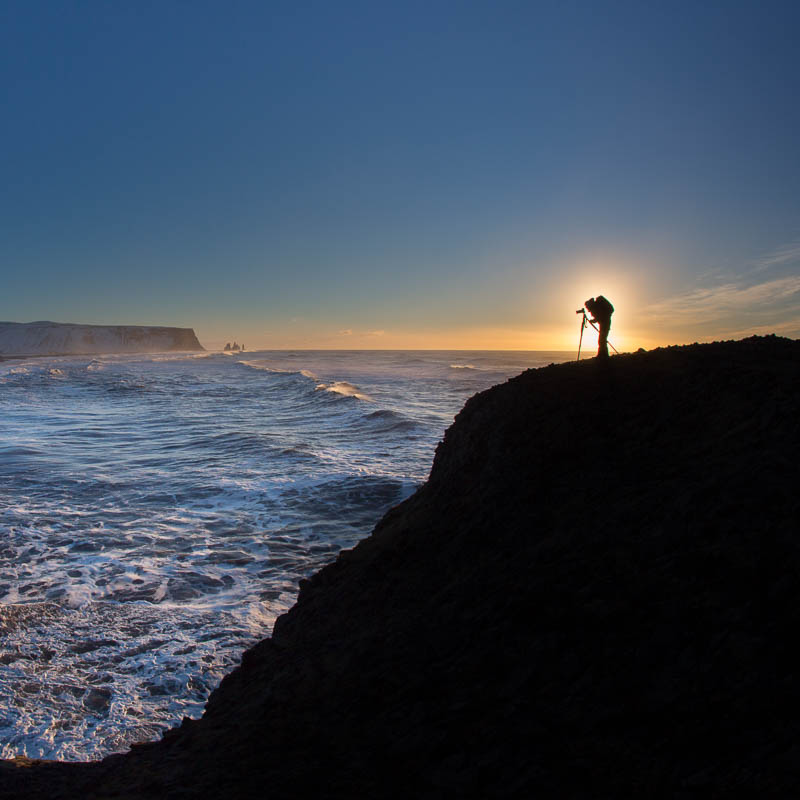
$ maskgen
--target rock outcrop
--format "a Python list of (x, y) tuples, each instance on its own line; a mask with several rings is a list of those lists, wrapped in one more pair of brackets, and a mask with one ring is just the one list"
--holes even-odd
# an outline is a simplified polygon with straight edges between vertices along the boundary
[(800, 502), (795, 461), (800, 443), (800, 342), (769, 337), (675, 348), (532, 370), (472, 398), (445, 435), (426, 485), (381, 520), (372, 535), (302, 584), (297, 603), (211, 695), (203, 719), (185, 722), (160, 740), (95, 764), (72, 765), (21, 761), (0, 763), (0, 786), (7, 797), (155, 798), (180, 797), (650, 797), (795, 796), (800, 788), (800, 685), (791, 653), (800, 621)]
[(203, 349), (192, 328), (181, 328), (146, 326), (112, 326), (46, 322), (19, 323), (9, 322), (0, 322), (0, 356), (69, 355), (135, 353), (174, 351), (199, 351)]

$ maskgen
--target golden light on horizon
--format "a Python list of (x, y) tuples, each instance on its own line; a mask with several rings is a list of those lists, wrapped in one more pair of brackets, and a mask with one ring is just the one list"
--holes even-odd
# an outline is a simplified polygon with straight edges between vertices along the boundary
[[(642, 305), (642, 280), (655, 266), (644, 258), (634, 254), (603, 253), (581, 254), (560, 269), (561, 281), (552, 299), (565, 316), (572, 315), (571, 325), (564, 325), (563, 341), (566, 349), (573, 348), (577, 350), (580, 331), (580, 316), (574, 312), (581, 308), (587, 299), (602, 295), (611, 302), (615, 310), (612, 320), (609, 341), (620, 352), (628, 352), (643, 346), (652, 346), (653, 342), (637, 324), (637, 311)], [(584, 347), (596, 347), (597, 333), (590, 326), (584, 333)]]
[[(507, 285), (489, 312), (476, 291), (464, 304), (461, 319), (455, 318), (446, 323), (411, 326), (399, 322), (397, 317), (371, 318), (368, 324), (359, 325), (357, 317), (340, 317), (334, 321), (310, 317), (286, 322), (266, 332), (257, 321), (239, 332), (251, 349), (394, 350), (508, 350), (577, 352), (581, 321), (575, 312), (590, 298), (602, 293), (615, 307), (609, 341), (620, 352), (629, 352), (643, 346), (649, 348), (670, 342), (660, 341), (646, 328), (647, 318), (640, 312), (645, 305), (647, 275), (657, 268), (664, 270), (664, 264), (655, 264), (652, 254), (641, 258), (638, 254), (610, 252), (583, 252), (555, 264), (530, 265), (528, 279), (523, 278)], [(588, 327), (584, 334), (583, 348), (588, 352), (596, 350), (597, 332)]]

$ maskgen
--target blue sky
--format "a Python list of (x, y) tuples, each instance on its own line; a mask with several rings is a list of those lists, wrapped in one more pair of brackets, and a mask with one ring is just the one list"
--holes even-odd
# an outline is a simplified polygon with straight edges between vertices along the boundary
[(252, 347), (361, 347), (570, 348), (578, 333), (574, 311), (590, 294), (605, 293), (617, 307), (611, 339), (626, 348), (772, 332), (800, 337), (800, 59), (796, 42), (800, 10), (797, 2), (305, 2), (0, 2), (1, 177), (0, 210), (0, 319), (192, 326), (210, 348), (236, 338)]

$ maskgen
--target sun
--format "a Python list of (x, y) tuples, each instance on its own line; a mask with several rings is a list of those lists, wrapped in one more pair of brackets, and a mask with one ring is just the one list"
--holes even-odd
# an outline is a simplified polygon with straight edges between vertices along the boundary
[[(631, 328), (639, 302), (637, 286), (646, 267), (639, 261), (628, 255), (605, 254), (582, 255), (565, 268), (563, 286), (559, 291), (557, 301), (564, 310), (565, 317), (572, 313), (574, 334), (573, 341), (577, 350), (582, 317), (574, 312), (582, 308), (587, 299), (602, 295), (614, 306), (609, 341), (620, 353), (638, 348), (637, 335)], [(584, 333), (583, 348), (596, 346), (598, 332), (588, 326)]]

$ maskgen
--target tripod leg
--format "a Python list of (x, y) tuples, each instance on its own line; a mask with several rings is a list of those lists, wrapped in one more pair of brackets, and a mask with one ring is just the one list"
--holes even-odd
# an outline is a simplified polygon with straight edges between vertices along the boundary
[(580, 354), (581, 350), (583, 333), (586, 326), (586, 318), (584, 314), (582, 321), (580, 332), (579, 346), (578, 351), (577, 360), (580, 361)]

